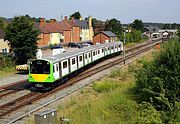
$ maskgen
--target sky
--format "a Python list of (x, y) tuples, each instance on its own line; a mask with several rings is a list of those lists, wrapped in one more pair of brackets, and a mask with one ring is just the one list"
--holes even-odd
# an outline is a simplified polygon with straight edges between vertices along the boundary
[(90, 15), (94, 18), (105, 21), (105, 20), (115, 18), (119, 20), (123, 24), (127, 23), (131, 23), (136, 19), (140, 19), (144, 22), (169, 23), (180, 23), (180, 0), (1, 0), (0, 5), (0, 17), (12, 18), (15, 16), (28, 14), (32, 17), (43, 17), (47, 19), (54, 19), (61, 20), (62, 15), (63, 16), (68, 16), (75, 12), (79, 11), (81, 14), (83, 18), (87, 17)]

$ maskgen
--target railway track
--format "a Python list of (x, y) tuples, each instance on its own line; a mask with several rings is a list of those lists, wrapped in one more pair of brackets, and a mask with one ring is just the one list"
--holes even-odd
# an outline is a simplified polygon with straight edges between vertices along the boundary
[(2, 97), (12, 94), (18, 92), (18, 90), (13, 90), (5, 89), (1, 89), (0, 92), (0, 99), (2, 99)]
[[(70, 79), (65, 83), (59, 86), (52, 90), (53, 91), (43, 93), (37, 92), (32, 92), (28, 94), (14, 100), (10, 102), (0, 106), (0, 119), (13, 112), (27, 105), (29, 105), (43, 98), (55, 93), (56, 92), (65, 88), (78, 82), (99, 72), (111, 67), (115, 65), (123, 62), (125, 58), (121, 57), (120, 58), (116, 60), (105, 64), (97, 67), (97, 68), (87, 70), (81, 73)], [(139, 49), (139, 50), (132, 53), (126, 55), (125, 60), (129, 59), (152, 48), (156, 43), (157, 42), (150, 42), (152, 43), (145, 44), (132, 49), (134, 51), (135, 49)], [(132, 50), (128, 49), (127, 49), (128, 52)], [(150, 46), (147, 46), (148, 45)], [(147, 47), (144, 47), (145, 46)]]
[(14, 83), (3, 86), (0, 87), (0, 99), (1, 99), (6, 96), (17, 93), (18, 92), (22, 90), (25, 90), (24, 86), (20, 86), (26, 83), (28, 81), (26, 80), (22, 80), (24, 81), (14, 82)]

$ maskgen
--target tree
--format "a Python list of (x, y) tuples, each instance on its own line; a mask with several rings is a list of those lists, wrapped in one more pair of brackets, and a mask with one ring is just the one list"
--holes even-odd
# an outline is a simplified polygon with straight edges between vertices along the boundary
[(21, 16), (17, 17), (14, 17), (14, 18), (11, 24), (8, 25), (6, 31), (5, 30), (6, 36), (5, 34), (5, 39), (8, 40), (12, 50), (15, 54), (15, 60), (16, 64), (22, 64), (27, 63), (27, 60), (31, 58), (35, 58), (37, 50), (37, 43), (38, 39), (37, 36), (39, 35), (39, 31), (34, 29), (34, 24), (31, 20), (30, 22), (30, 18), (25, 16)]
[(140, 31), (144, 32), (144, 25), (142, 21), (137, 19), (135, 20), (134, 21), (131, 25), (132, 27), (133, 28), (137, 30), (141, 30)]
[(76, 12), (74, 13), (71, 15), (70, 16), (70, 20), (73, 16), (75, 19), (80, 19), (81, 16), (80, 12)]
[(117, 35), (119, 39), (121, 38), (122, 34), (123, 31), (122, 26), (120, 21), (114, 18), (113, 19), (107, 20), (105, 24), (105, 30), (110, 31), (111, 31)]
[(4, 18), (0, 17), (0, 29), (5, 29), (5, 23)]
[(177, 34), (180, 42), (180, 25), (178, 28), (178, 33)]
[(168, 119), (171, 114), (171, 119), (175, 118), (173, 117), (172, 116), (177, 115), (177, 104), (180, 100), (180, 63), (179, 65), (180, 57), (180, 44), (177, 40), (175, 41), (171, 40), (165, 47), (164, 45), (164, 49), (161, 49), (160, 53), (156, 56), (153, 62), (144, 62), (143, 67), (143, 68), (138, 71), (136, 77), (137, 88), (137, 92), (141, 94), (143, 96), (141, 100), (151, 103), (157, 110), (162, 111), (167, 114)]

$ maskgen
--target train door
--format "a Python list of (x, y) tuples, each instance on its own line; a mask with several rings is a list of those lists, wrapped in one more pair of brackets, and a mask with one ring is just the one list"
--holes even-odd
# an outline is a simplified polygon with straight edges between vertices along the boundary
[(101, 55), (100, 52), (100, 50), (97, 50), (97, 59), (99, 59)]
[(105, 56), (108, 55), (108, 47), (106, 47), (105, 50)]
[(89, 51), (88, 63), (91, 63), (92, 61), (91, 51), (90, 53)]
[(108, 48), (108, 56), (110, 53), (110, 45)]
[(86, 66), (88, 63), (88, 53), (85, 53), (84, 56), (84, 60)]
[(55, 79), (58, 79), (60, 76), (59, 70), (60, 72), (59, 67), (59, 63), (55, 63), (54, 65), (53, 63), (53, 75)]
[(62, 73), (62, 77), (68, 74), (69, 73), (69, 69), (68, 66), (69, 68), (68, 64), (68, 60), (65, 60), (61, 62), (61, 67)]
[(118, 51), (121, 51), (121, 46), (122, 45), (118, 44)]
[(114, 53), (114, 46), (111, 46), (111, 54)]
[(116, 44), (114, 48), (115, 50), (115, 52), (119, 51), (116, 49), (118, 48)]
[(92, 60), (95, 61), (96, 59), (96, 51), (93, 51), (92, 54)]
[(104, 57), (105, 56), (105, 52), (103, 48), (101, 50), (101, 57)]
[(78, 58), (78, 65), (80, 69), (82, 67), (84, 63), (83, 62), (83, 55), (79, 55)]
[(77, 70), (77, 58), (75, 57), (71, 58), (70, 59), (70, 69), (72, 73), (74, 71)]

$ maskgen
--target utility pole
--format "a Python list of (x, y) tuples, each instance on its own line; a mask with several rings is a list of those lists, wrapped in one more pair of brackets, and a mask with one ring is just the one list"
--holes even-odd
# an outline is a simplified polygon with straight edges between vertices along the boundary
[(124, 26), (123, 29), (124, 27), (124, 33), (123, 31), (124, 35), (123, 46), (124, 58), (124, 65), (125, 63), (125, 39), (126, 33), (125, 35), (126, 31)]

